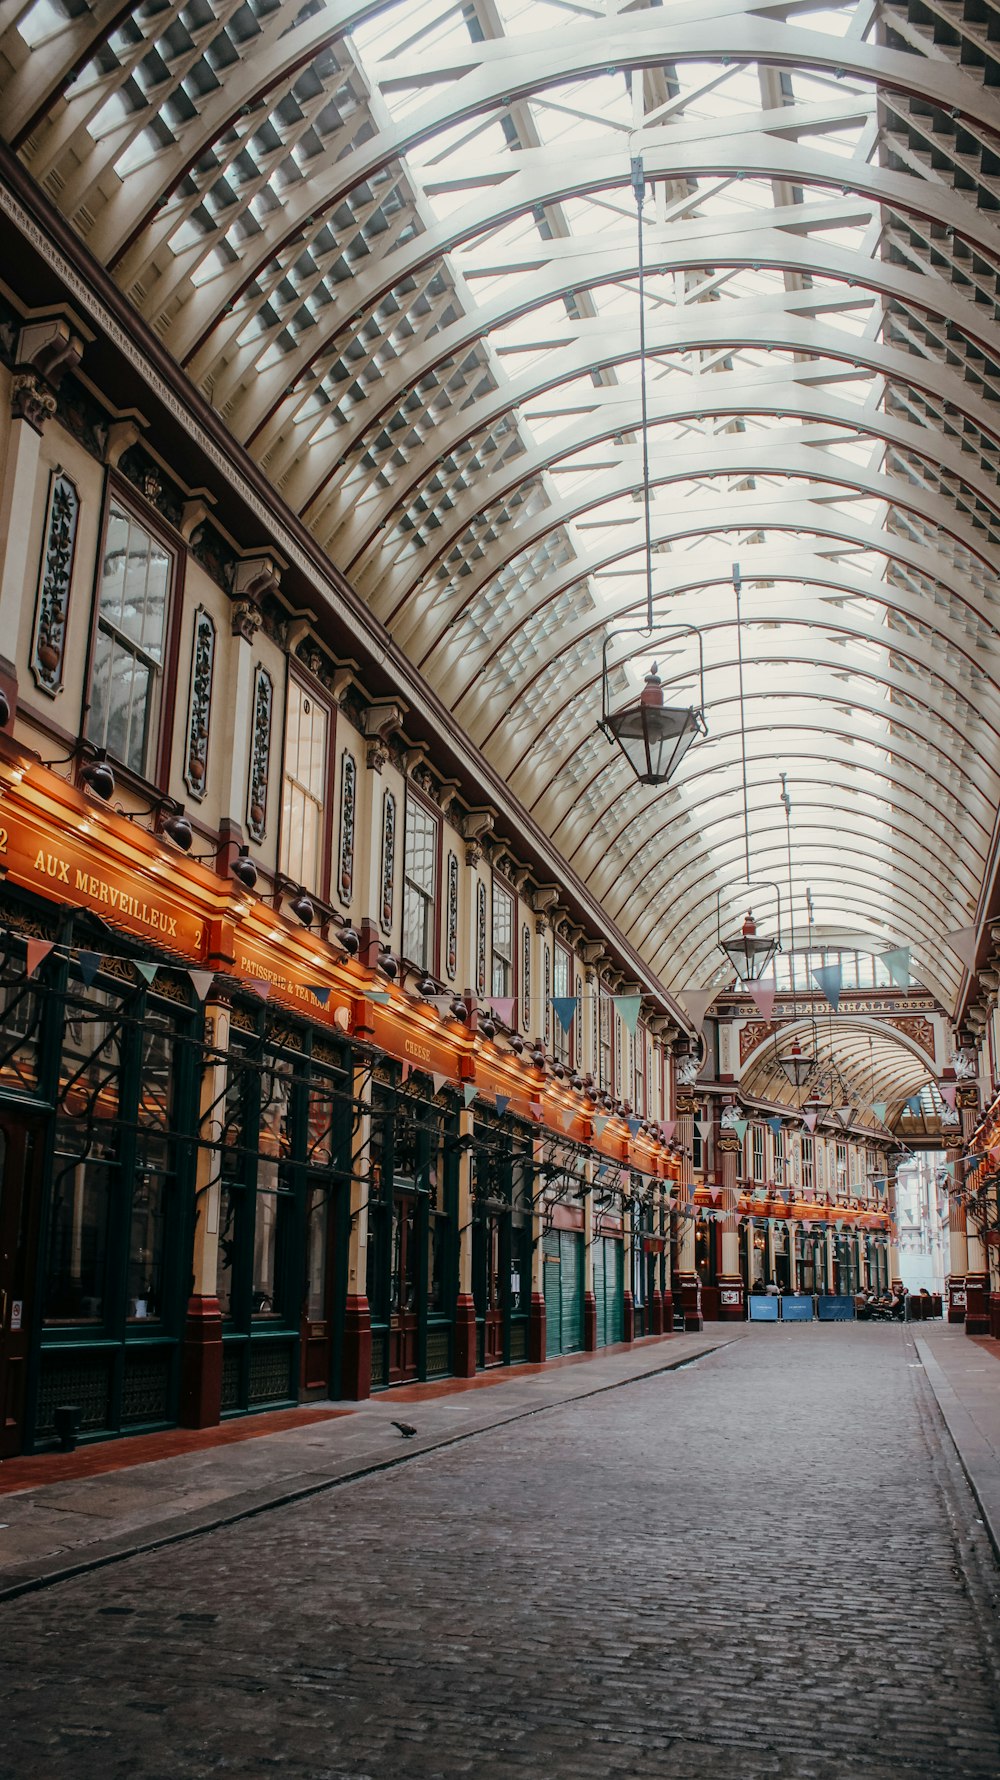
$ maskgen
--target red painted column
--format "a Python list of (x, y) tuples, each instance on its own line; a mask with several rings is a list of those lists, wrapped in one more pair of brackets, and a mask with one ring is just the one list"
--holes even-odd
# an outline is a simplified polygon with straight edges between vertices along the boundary
[(533, 1291), (529, 1311), (528, 1338), (528, 1361), (533, 1364), (542, 1364), (546, 1357), (546, 1313), (544, 1293)]
[(341, 1374), (341, 1394), (345, 1399), (359, 1401), (370, 1397), (372, 1346), (370, 1311), (366, 1294), (350, 1295), (346, 1301)]
[(198, 1429), (217, 1425), (221, 1419), (222, 1374), (223, 1369), (222, 1317), (217, 1297), (202, 1295), (189, 1298), (182, 1344), (179, 1422), (182, 1427)]
[(476, 1314), (474, 1298), (471, 1293), (460, 1293), (456, 1301), (454, 1332), (453, 1371), (455, 1376), (465, 1378), (474, 1376), (476, 1369)]

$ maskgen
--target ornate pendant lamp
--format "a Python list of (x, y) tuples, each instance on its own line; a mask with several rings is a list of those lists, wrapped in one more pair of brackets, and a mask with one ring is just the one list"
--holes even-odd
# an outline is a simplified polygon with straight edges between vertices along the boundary
[(779, 1056), (778, 1062), (791, 1086), (795, 1088), (802, 1088), (806, 1086), (815, 1068), (815, 1057), (802, 1050), (797, 1037), (793, 1042), (788, 1052)]
[[(618, 744), (640, 784), (663, 785), (674, 775), (693, 742), (708, 732), (704, 716), (704, 666), (701, 636), (692, 626), (661, 626), (654, 622), (652, 572), (651, 505), (646, 347), (643, 202), (646, 193), (642, 157), (631, 159), (631, 179), (636, 200), (638, 227), (639, 353), (646, 602), (646, 626), (607, 632), (603, 646), (602, 711), (600, 727), (608, 738)], [(686, 636), (695, 638), (697, 645), (697, 698), (689, 697), (687, 702), (668, 703), (655, 661), (638, 698), (612, 712), (607, 651), (614, 638), (623, 636), (671, 639)]]

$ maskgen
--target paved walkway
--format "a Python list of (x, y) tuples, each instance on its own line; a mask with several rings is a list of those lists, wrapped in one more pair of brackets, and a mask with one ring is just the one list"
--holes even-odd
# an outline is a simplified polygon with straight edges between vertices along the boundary
[[(197, 1780), (218, 1775), (295, 1780), (608, 1780), (852, 1780), (985, 1780), (1000, 1771), (994, 1556), (908, 1331), (888, 1326), (752, 1327), (693, 1365), (545, 1407), (530, 1382), (500, 1386), (523, 1403), (491, 1429), (422, 1452), (403, 1465), (13, 1600), (0, 1608), (6, 1682), (0, 1717), (0, 1780)], [(369, 1418), (361, 1415), (277, 1438), (339, 1441)], [(492, 1400), (485, 1390), (420, 1406), (420, 1419)]]
[[(742, 1335), (744, 1326), (715, 1326), (701, 1335), (666, 1336), (565, 1359), (388, 1391), (348, 1411), (329, 1405), (243, 1418), (200, 1433), (182, 1430), (82, 1446), (74, 1454), (12, 1460), (0, 1465), (0, 1600), (87, 1568), (306, 1497), (378, 1469), (408, 1462), (415, 1454), (474, 1435), (487, 1428), (663, 1370), (688, 1365), (701, 1354)], [(416, 1437), (405, 1442), (393, 1424), (395, 1417), (419, 1428)]]

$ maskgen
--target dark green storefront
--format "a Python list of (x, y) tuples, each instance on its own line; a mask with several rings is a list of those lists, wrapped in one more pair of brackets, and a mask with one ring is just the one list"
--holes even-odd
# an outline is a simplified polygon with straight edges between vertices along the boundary
[(543, 1272), (546, 1315), (546, 1358), (582, 1350), (584, 1339), (583, 1310), (584, 1280), (584, 1239), (582, 1233), (562, 1229), (546, 1231), (543, 1242)]

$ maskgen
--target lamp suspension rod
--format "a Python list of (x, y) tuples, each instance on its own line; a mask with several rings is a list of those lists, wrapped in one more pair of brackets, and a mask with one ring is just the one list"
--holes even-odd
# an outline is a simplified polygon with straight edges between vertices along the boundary
[(787, 786), (787, 776), (783, 770), (780, 774), (781, 786), (781, 801), (784, 807), (786, 826), (786, 840), (787, 870), (789, 893), (790, 953), (790, 983), (792, 994), (792, 1019), (797, 1018), (797, 998), (795, 968), (795, 941), (791, 835), (790, 820), (791, 804)]
[(741, 750), (746, 877), (749, 883), (750, 876), (748, 790), (744, 690), (744, 676), (741, 617), (741, 578), (738, 563), (733, 563), (733, 584), (736, 602), (736, 621)]
[(652, 633), (654, 622), (652, 574), (651, 504), (649, 453), (648, 404), (646, 365), (646, 325), (644, 291), (645, 276), (643, 207), (646, 189), (642, 156), (634, 156), (631, 160), (631, 181), (636, 201), (637, 213), (640, 385), (640, 412), (644, 514), (644, 535), (647, 627)]

